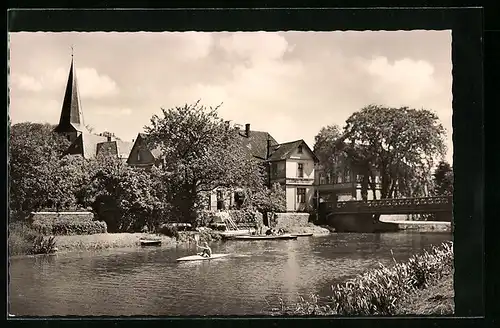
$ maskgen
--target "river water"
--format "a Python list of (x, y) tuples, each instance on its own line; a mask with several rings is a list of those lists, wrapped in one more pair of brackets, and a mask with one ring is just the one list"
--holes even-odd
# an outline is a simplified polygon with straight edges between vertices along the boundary
[(280, 296), (288, 305), (298, 300), (300, 295), (306, 298), (312, 293), (328, 296), (332, 284), (344, 281), (377, 266), (379, 262), (391, 266), (392, 260), (391, 249), (396, 260), (403, 260), (433, 245), (438, 245), (452, 238), (450, 233), (400, 233), (378, 234), (344, 234), (336, 233), (321, 237), (303, 237), (296, 240), (268, 241), (234, 241), (218, 242), (211, 245), (214, 253), (232, 253), (230, 257), (209, 261), (177, 263), (175, 259), (195, 253), (194, 247), (128, 249), (103, 251), (96, 253), (70, 253), (51, 256), (15, 258), (10, 260), (9, 313), (17, 316), (94, 315), (122, 316), (135, 315), (197, 316), (202, 315), (268, 315), (270, 308), (278, 305)]

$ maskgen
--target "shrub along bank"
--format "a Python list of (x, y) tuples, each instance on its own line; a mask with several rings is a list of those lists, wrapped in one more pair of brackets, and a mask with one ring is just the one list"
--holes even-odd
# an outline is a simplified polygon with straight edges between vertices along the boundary
[(449, 242), (437, 247), (433, 247), (429, 252), (425, 251), (422, 255), (415, 255), (404, 263), (395, 262), (394, 266), (390, 268), (382, 265), (377, 269), (364, 274), (356, 278), (332, 287), (332, 293), (327, 302), (320, 303), (317, 296), (312, 296), (310, 300), (303, 299), (294, 306), (286, 306), (282, 303), (280, 307), (272, 310), (277, 314), (309, 315), (375, 316), (380, 315), (388, 315), (409, 314), (405, 304), (409, 304), (424, 291), (428, 291), (446, 281), (451, 280), (453, 269), (453, 244)]
[(8, 248), (9, 256), (20, 255), (49, 254), (55, 251), (56, 243), (55, 238), (53, 237), (44, 236), (31, 227), (28, 223), (15, 223), (13, 224), (9, 224), (8, 233)]
[(63, 218), (59, 218), (51, 221), (42, 221), (40, 220), (33, 222), (32, 227), (38, 232), (44, 235), (88, 235), (102, 233), (107, 233), (107, 228), (106, 223), (102, 221), (72, 221), (71, 219)]

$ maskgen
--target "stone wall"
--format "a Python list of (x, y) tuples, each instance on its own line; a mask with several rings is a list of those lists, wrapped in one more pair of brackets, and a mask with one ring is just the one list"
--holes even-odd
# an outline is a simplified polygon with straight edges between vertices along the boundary
[(292, 227), (303, 227), (308, 226), (310, 215), (309, 213), (275, 213), (275, 217), (273, 221), (275, 222), (275, 228), (281, 228), (286, 229)]

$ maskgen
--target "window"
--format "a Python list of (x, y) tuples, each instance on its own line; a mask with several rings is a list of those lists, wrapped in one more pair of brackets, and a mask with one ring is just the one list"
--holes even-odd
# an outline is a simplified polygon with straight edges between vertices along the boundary
[(141, 150), (138, 150), (137, 155), (137, 161), (139, 161), (140, 163), (141, 159)]
[(297, 188), (297, 202), (302, 204), (306, 202), (306, 189), (304, 188)]
[(298, 153), (301, 154), (303, 153), (303, 149), (302, 145), (299, 145), (298, 148)]
[(350, 183), (351, 181), (351, 173), (349, 169), (347, 167), (344, 171), (344, 175), (343, 179), (344, 181), (342, 182), (346, 183)]
[(298, 166), (298, 177), (301, 178), (304, 176), (303, 164), (301, 163), (299, 163)]

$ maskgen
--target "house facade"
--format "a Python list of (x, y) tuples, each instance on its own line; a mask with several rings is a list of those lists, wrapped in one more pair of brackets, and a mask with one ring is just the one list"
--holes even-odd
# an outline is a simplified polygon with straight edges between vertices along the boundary
[[(355, 199), (358, 200), (362, 199), (362, 176), (356, 173), (347, 160), (337, 159), (335, 166), (335, 172), (326, 169), (320, 165), (316, 165), (314, 183), (316, 190), (316, 194), (315, 196), (318, 202), (324, 202), (343, 201)], [(370, 185), (368, 188), (367, 193), (367, 200), (380, 199), (381, 193), (380, 175), (375, 174), (375, 193)]]
[(270, 164), (270, 184), (278, 183), (284, 188), (286, 195), (286, 210), (291, 212), (304, 211), (309, 211), (313, 209), (313, 204), (315, 192), (315, 185), (314, 187), (316, 165), (318, 161), (317, 157), (303, 140), (296, 141), (280, 144), (272, 147), (268, 161)]

